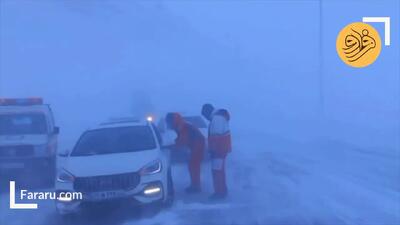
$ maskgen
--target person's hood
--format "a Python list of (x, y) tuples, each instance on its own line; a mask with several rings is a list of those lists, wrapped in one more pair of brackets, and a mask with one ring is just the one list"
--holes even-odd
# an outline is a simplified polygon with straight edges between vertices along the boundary
[(48, 135), (0, 135), (0, 146), (5, 146), (24, 145), (43, 145), (47, 144), (48, 140)]
[(183, 127), (185, 123), (185, 122), (183, 118), (180, 114), (181, 113), (169, 113), (166, 120), (169, 127), (174, 130), (176, 131), (180, 131)]
[(64, 169), (73, 175), (77, 177), (97, 176), (136, 172), (148, 164), (156, 160), (160, 159), (160, 153), (158, 149), (153, 150), (146, 150), (138, 152), (123, 153), (113, 154), (95, 155), (91, 156), (71, 156), (64, 159), (59, 160), (66, 160), (60, 163)]
[(204, 104), (202, 108), (201, 113), (207, 120), (211, 121), (213, 113), (215, 112), (215, 109), (213, 105), (209, 103), (205, 104)]

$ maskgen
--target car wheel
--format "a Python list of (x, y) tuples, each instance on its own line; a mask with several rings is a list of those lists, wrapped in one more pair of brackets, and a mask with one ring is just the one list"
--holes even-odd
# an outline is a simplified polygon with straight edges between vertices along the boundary
[(68, 213), (70, 214), (58, 214), (58, 220), (72, 223), (77, 217), (77, 215), (73, 213)]
[(70, 213), (64, 213), (60, 212), (58, 208), (56, 206), (57, 216), (58, 220), (62, 221), (71, 222), (77, 218), (77, 213), (72, 212)]
[(43, 181), (47, 187), (53, 187), (55, 182), (56, 172), (56, 157), (54, 156), (50, 158), (49, 158), (46, 163), (44, 177), (43, 176)]

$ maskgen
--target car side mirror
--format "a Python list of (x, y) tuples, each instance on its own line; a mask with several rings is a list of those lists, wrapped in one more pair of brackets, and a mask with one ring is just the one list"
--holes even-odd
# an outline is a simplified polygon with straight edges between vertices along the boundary
[(58, 156), (61, 157), (68, 157), (70, 153), (70, 150), (64, 150), (66, 151), (62, 151), (58, 153)]
[(58, 127), (54, 127), (53, 132), (53, 134), (58, 135), (60, 132), (60, 128)]

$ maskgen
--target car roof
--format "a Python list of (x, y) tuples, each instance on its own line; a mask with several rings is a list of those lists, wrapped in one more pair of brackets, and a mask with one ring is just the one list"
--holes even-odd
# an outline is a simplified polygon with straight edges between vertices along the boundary
[(94, 127), (89, 129), (89, 130), (93, 130), (109, 128), (125, 127), (134, 126), (148, 126), (149, 124), (149, 122), (145, 120), (142, 120), (134, 118), (113, 118), (109, 120), (101, 123), (98, 125)]
[(203, 119), (204, 118), (200, 115), (182, 115), (183, 118), (199, 118)]
[(0, 114), (4, 114), (21, 113), (36, 113), (34, 112), (43, 113), (48, 113), (50, 110), (50, 106), (46, 104), (41, 104), (43, 105), (30, 105), (18, 106), (14, 105), (6, 106), (0, 106)]
[(183, 116), (183, 119), (187, 122), (191, 123), (193, 125), (198, 128), (206, 128), (208, 127), (206, 122), (204, 118), (202, 116), (198, 116), (194, 115), (195, 116)]

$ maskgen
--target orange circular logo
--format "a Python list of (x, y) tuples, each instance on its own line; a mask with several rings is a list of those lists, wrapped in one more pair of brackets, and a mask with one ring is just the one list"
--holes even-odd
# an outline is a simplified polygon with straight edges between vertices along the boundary
[(374, 62), (378, 57), (381, 51), (381, 40), (378, 32), (371, 25), (364, 23), (360, 22), (356, 22), (348, 25), (341, 30), (337, 38), (336, 45), (336, 49), (338, 54), (342, 61), (351, 66), (359, 68), (368, 66)]

